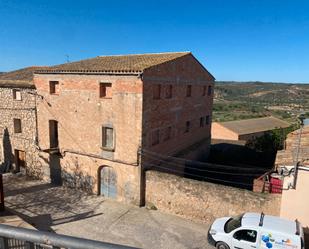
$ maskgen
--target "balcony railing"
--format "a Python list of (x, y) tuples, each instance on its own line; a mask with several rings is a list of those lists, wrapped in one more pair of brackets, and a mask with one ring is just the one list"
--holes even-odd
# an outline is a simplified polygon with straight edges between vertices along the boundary
[(53, 233), (34, 230), (23, 228), (14, 227), (2, 224), (0, 224), (0, 249), (133, 249), (134, 247), (127, 246), (108, 243), (85, 239), (62, 235), (57, 234)]

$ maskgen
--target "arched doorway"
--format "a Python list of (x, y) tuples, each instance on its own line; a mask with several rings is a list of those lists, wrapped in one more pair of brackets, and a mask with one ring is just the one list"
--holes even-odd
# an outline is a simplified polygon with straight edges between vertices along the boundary
[(99, 179), (98, 186), (98, 194), (109, 198), (117, 198), (117, 175), (115, 171), (112, 167), (106, 166), (102, 166), (99, 168), (98, 175), (98, 181)]

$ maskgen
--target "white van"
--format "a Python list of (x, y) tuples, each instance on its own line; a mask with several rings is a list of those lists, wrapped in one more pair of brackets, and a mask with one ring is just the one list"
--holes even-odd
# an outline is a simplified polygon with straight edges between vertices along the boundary
[(291, 221), (284, 219), (278, 217), (255, 213), (245, 213), (236, 217), (227, 217), (216, 219), (212, 225), (208, 233), (208, 241), (218, 249), (250, 249), (254, 248), (261, 249), (305, 249), (304, 242), (304, 235), (302, 227), (298, 221)]

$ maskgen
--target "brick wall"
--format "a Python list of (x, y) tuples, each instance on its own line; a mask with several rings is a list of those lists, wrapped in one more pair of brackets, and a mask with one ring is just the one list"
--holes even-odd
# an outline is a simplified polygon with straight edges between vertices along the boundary
[[(175, 60), (159, 65), (146, 70), (143, 75), (143, 84), (144, 82), (143, 93), (144, 98), (143, 105), (143, 148), (159, 153), (170, 155), (181, 154), (181, 156), (189, 158), (196, 157), (190, 150), (183, 150), (203, 140), (207, 140), (200, 149), (206, 156), (209, 149), (209, 144), (213, 98), (214, 79), (200, 64), (192, 55), (188, 55)], [(152, 132), (159, 129), (159, 143), (152, 146)], [(161, 88), (160, 99), (154, 99), (153, 94), (159, 84)], [(165, 140), (165, 133), (168, 127), (171, 127), (171, 137)], [(172, 86), (172, 92), (171, 97), (167, 97), (166, 93)], [(190, 126), (188, 132), (186, 132), (186, 122), (190, 121)], [(191, 95), (187, 96), (188, 86), (191, 86)], [(200, 128), (200, 118), (203, 118), (203, 126)], [(208, 96), (208, 87), (211, 87), (211, 92)], [(209, 116), (209, 121), (206, 125), (206, 116)]]
[(219, 123), (218, 122), (214, 122), (212, 125), (211, 133), (212, 137), (212, 139), (216, 139), (231, 140), (239, 140), (239, 135), (226, 128)]
[[(137, 163), (138, 157), (137, 152), (141, 142), (142, 92), (142, 80), (136, 76), (83, 75), (43, 74), (36, 74), (34, 80), (38, 94), (44, 97), (37, 103), (38, 117), (39, 145), (42, 150), (49, 149), (49, 120), (58, 120), (59, 149), (63, 157), (58, 158), (47, 153), (39, 152), (46, 181), (50, 177), (62, 178), (63, 183), (70, 186), (82, 188), (90, 192), (98, 193), (99, 173), (102, 166), (112, 167), (117, 176), (116, 186), (117, 190), (117, 199), (132, 202), (137, 202), (139, 197), (138, 190), (139, 180)], [(107, 150), (102, 147), (102, 126), (112, 127), (114, 131), (114, 150)], [(111, 96), (100, 98), (100, 86), (102, 82), (112, 84)], [(49, 81), (58, 81), (59, 94), (53, 95), (49, 93)], [(54, 172), (58, 167), (58, 173)]]
[(263, 212), (267, 214), (276, 215), (280, 215), (280, 207), (281, 195), (256, 193), (246, 190), (205, 182), (197, 181), (154, 171), (147, 171), (146, 176), (146, 200), (149, 206), (153, 204), (160, 210), (194, 220), (206, 222), (210, 222), (219, 217), (235, 215), (245, 212)]

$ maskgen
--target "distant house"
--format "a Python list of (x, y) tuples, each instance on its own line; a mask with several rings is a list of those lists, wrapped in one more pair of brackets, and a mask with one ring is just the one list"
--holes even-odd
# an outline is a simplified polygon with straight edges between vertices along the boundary
[(216, 122), (212, 123), (211, 134), (212, 132), (212, 139), (235, 140), (240, 140), (247, 141), (251, 140), (256, 137), (259, 137), (263, 135), (267, 132), (279, 128), (286, 128), (290, 126), (289, 123), (271, 116), (269, 117), (258, 118), (252, 119), (242, 120), (223, 122)]

